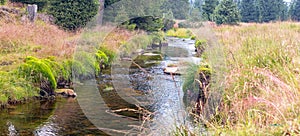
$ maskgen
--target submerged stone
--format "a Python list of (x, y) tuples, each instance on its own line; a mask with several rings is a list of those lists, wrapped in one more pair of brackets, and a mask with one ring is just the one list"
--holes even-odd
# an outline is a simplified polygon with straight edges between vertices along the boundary
[(178, 69), (178, 67), (167, 67), (165, 68), (164, 69), (164, 73), (168, 74), (177, 75), (181, 75), (181, 74)]
[(137, 56), (135, 60), (138, 61), (147, 61), (156, 60), (160, 61), (164, 59), (163, 58), (161, 54), (151, 53), (144, 53), (144, 54)]
[(71, 97), (75, 97), (78, 95), (73, 91), (75, 90), (69, 89), (58, 89), (54, 91), (56, 92), (54, 93), (60, 94), (64, 96)]

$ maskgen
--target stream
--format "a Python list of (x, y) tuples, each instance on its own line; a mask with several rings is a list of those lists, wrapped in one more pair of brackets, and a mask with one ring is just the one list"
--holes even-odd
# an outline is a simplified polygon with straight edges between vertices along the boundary
[(84, 81), (74, 87), (78, 97), (74, 98), (58, 98), (52, 102), (48, 101), (33, 101), (25, 104), (13, 106), (0, 111), (0, 135), (11, 135), (9, 136), (22, 135), (51, 136), (62, 135), (131, 135), (170, 135), (174, 129), (180, 125), (184, 125), (193, 128), (183, 101), (183, 92), (182, 88), (183, 82), (183, 75), (170, 75), (164, 73), (164, 68), (171, 65), (176, 65), (180, 74), (184, 74), (184, 70), (189, 62), (200, 63), (200, 59), (195, 57), (194, 40), (169, 37), (167, 39), (169, 45), (160, 49), (163, 59), (162, 61), (150, 61), (144, 62), (150, 65), (142, 68), (136, 66), (130, 61), (123, 60), (115, 63), (111, 70), (111, 74), (106, 74), (102, 75), (96, 79)]

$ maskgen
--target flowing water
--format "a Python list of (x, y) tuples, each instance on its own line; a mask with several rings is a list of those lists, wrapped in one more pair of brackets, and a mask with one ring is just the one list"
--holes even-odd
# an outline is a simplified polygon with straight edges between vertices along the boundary
[(194, 57), (194, 40), (174, 38), (170, 37), (168, 40), (169, 46), (162, 48), (163, 61), (155, 61), (155, 65), (145, 68), (137, 68), (130, 62), (126, 61), (116, 62), (119, 64), (114, 66), (110, 75), (101, 75), (98, 79), (85, 81), (74, 87), (78, 95), (77, 99), (71, 98), (58, 98), (54, 101), (35, 101), (24, 104), (11, 107), (0, 112), (0, 135), (40, 135), (42, 136), (47, 135), (51, 136), (60, 135), (165, 135), (170, 134), (175, 127), (181, 124), (188, 126), (190, 125), (183, 101), (182, 102), (183, 93), (182, 88), (183, 80), (182, 76), (176, 75), (168, 75), (163, 72), (163, 68), (171, 64), (177, 65), (182, 74), (187, 62), (199, 63), (199, 59)]

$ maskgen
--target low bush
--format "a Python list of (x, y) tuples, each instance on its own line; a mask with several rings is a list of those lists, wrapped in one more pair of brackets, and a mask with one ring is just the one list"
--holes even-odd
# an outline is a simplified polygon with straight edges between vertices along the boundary
[(190, 30), (182, 28), (177, 28), (179, 29), (172, 29), (167, 31), (166, 35), (169, 36), (181, 38), (188, 38), (192, 36), (192, 32)]

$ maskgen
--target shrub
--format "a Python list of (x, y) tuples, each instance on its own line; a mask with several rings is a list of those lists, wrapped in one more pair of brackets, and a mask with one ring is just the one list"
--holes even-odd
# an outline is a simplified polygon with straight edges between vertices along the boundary
[(145, 16), (143, 17), (138, 17), (131, 19), (130, 20), (123, 23), (121, 24), (123, 25), (127, 25), (125, 24), (130, 25), (134, 24), (136, 25), (135, 29), (140, 29), (150, 32), (157, 31), (161, 30), (164, 26), (164, 23), (162, 19), (161, 18), (157, 18), (152, 16)]
[(236, 4), (232, 1), (234, 0), (222, 0), (221, 2), (216, 8), (214, 12), (215, 17), (215, 21), (217, 25), (223, 24), (236, 25), (240, 19), (240, 15)]
[(7, 1), (8, 0), (0, 0), (0, 5), (4, 5)]
[(85, 1), (79, 0), (56, 0), (51, 3), (51, 5), (49, 9), (49, 14), (53, 15), (55, 19), (55, 23), (61, 27), (68, 30), (75, 31), (82, 27), (86, 26), (87, 22), (91, 21), (92, 18), (97, 14), (98, 8), (98, 0), (83, 0)]
[(28, 78), (30, 79), (34, 82), (36, 83), (40, 83), (44, 81), (49, 81), (51, 89), (55, 89), (57, 85), (55, 77), (50, 67), (48, 62), (44, 60), (39, 59), (30, 56), (26, 58), (25, 63), (21, 65), (19, 69), (21, 74), (22, 75), (26, 77), (24, 78)]
[(183, 28), (178, 28), (180, 29), (172, 29), (168, 31), (167, 32), (167, 36), (170, 36), (182, 38), (187, 38), (191, 37), (192, 34), (191, 31), (188, 30)]
[(105, 65), (108, 65), (112, 63), (112, 60), (113, 62), (116, 57), (116, 52), (115, 52), (104, 47), (101, 47), (97, 50), (99, 50), (105, 54), (107, 58), (107, 63), (106, 61)]
[(13, 100), (21, 100), (22, 98), (26, 98), (32, 96), (37, 95), (37, 89), (27, 80), (23, 78), (18, 77), (16, 71), (8, 72), (6, 72), (0, 71), (0, 103), (6, 103), (10, 97)]
[(195, 44), (195, 48), (197, 48), (201, 46), (205, 46), (207, 43), (207, 41), (203, 39), (199, 40), (196, 40)]

